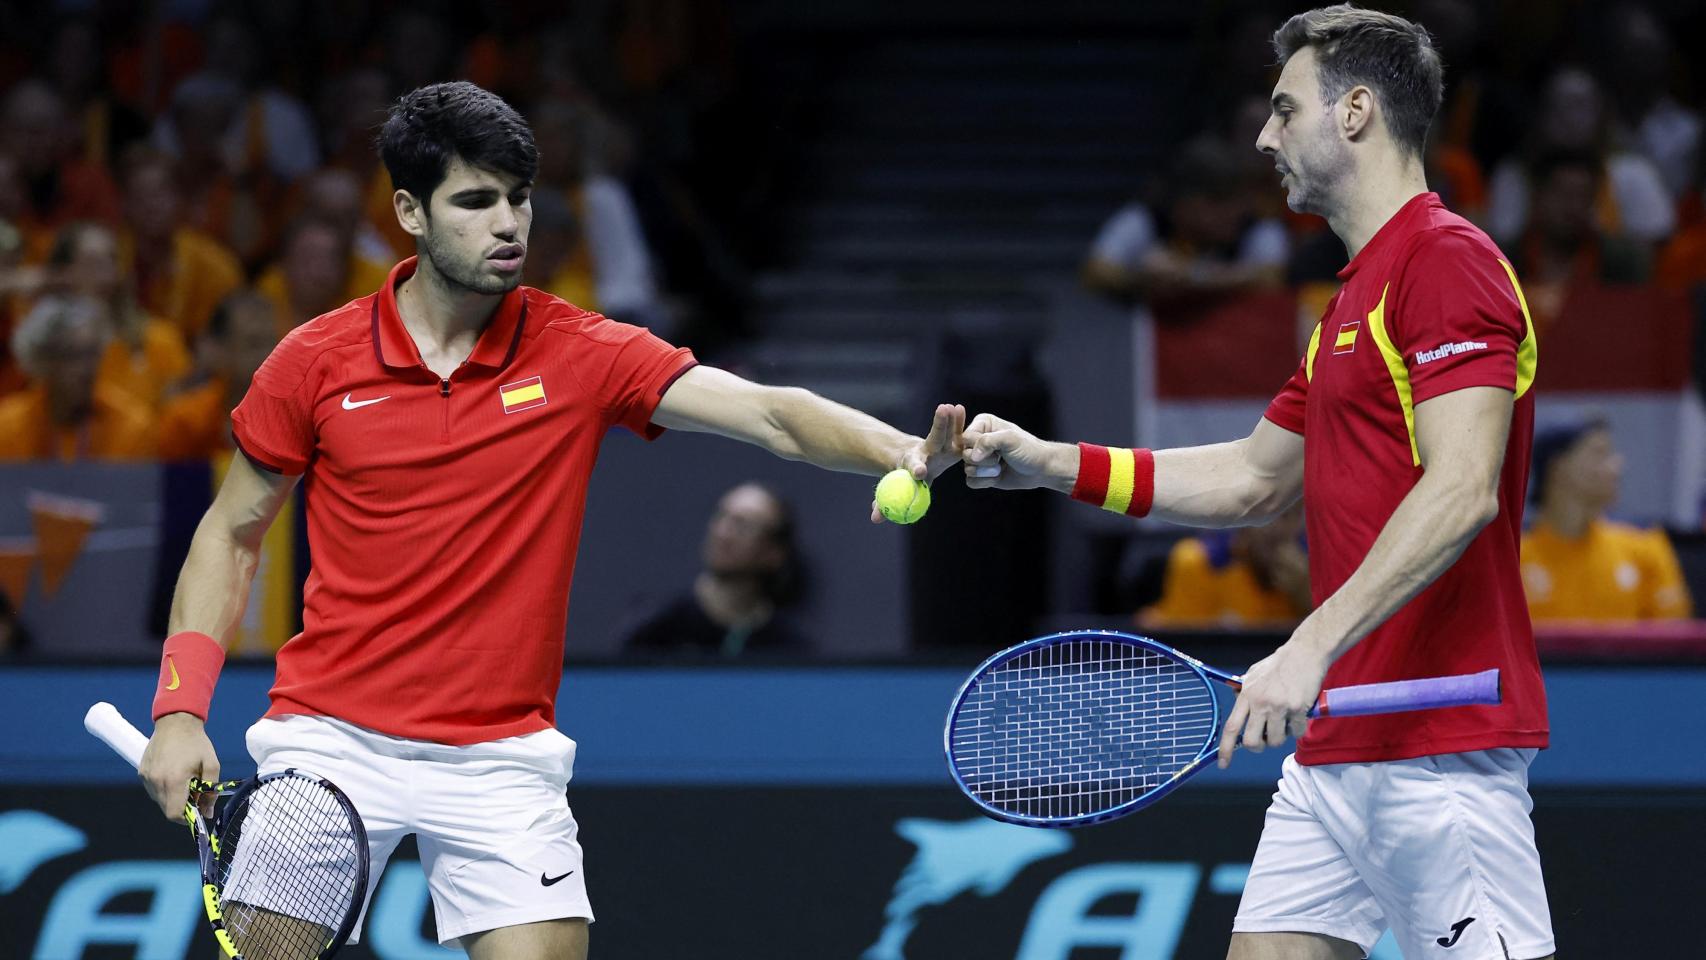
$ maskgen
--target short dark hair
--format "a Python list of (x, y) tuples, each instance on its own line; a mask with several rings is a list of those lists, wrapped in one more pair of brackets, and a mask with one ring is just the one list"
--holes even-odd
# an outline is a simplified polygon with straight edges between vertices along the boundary
[(524, 118), (500, 97), (466, 80), (428, 85), (407, 93), (393, 105), (378, 137), (379, 152), (396, 188), (409, 192), (425, 206), (431, 194), (445, 179), (451, 159), (457, 155), (470, 165), (515, 176), (531, 184), (538, 170), (538, 155), (531, 129)]
[(1316, 50), (1322, 99), (1330, 104), (1359, 83), (1374, 90), (1380, 101), (1389, 133), (1402, 149), (1418, 158), (1423, 154), (1429, 127), (1443, 100), (1443, 64), (1428, 32), (1420, 25), (1391, 14), (1357, 8), (1347, 3), (1308, 11), (1291, 17), (1272, 37), (1280, 65), (1306, 46)]
[(1532, 479), (1529, 491), (1529, 501), (1535, 504), (1543, 503), (1553, 465), (1562, 456), (1570, 452), (1576, 445), (1590, 434), (1611, 431), (1611, 422), (1601, 414), (1584, 419), (1560, 424), (1536, 433), (1531, 444)]

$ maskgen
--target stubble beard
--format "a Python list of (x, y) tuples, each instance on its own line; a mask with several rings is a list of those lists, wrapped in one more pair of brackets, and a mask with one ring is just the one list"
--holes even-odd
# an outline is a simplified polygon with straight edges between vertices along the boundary
[(520, 284), (522, 271), (518, 270), (510, 276), (484, 274), (480, 269), (481, 260), (470, 263), (463, 262), (455, 252), (439, 241), (435, 234), (429, 232), (426, 237), (425, 253), (435, 272), (449, 290), (454, 293), (470, 293), (489, 296), (505, 294)]

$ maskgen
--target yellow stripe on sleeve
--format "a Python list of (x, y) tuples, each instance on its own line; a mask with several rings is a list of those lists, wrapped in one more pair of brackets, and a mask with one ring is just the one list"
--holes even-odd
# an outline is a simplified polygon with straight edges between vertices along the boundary
[(1525, 325), (1525, 334), (1518, 347), (1517, 356), (1517, 378), (1515, 388), (1515, 396), (1520, 399), (1532, 386), (1537, 373), (1537, 335), (1525, 296), (1512, 265), (1501, 258), (1498, 262), (1503, 266), (1511, 282), (1523, 314)]

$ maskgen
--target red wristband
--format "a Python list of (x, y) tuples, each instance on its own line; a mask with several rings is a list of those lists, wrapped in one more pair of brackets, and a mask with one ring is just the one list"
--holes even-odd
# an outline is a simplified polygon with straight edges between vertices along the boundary
[(1080, 467), (1072, 493), (1073, 498), (1114, 512), (1136, 517), (1144, 517), (1152, 507), (1154, 487), (1154, 453), (1148, 449), (1109, 448), (1080, 442)]
[(206, 721), (215, 685), (226, 656), (223, 648), (207, 634), (191, 631), (183, 631), (169, 636), (164, 645), (160, 676), (151, 714), (156, 720), (169, 713), (186, 712)]

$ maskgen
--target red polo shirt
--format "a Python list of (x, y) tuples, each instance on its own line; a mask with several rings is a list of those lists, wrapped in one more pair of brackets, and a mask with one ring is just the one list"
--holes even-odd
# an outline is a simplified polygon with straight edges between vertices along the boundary
[(1339, 275), (1345, 284), (1329, 305), (1294, 376), (1268, 408), (1267, 419), (1305, 437), (1304, 497), (1312, 592), (1318, 604), (1337, 591), (1365, 559), (1395, 510), (1424, 474), (1414, 432), (1414, 408), (1430, 399), (1468, 387), (1495, 387), (1513, 392), (1514, 406), (1498, 489), (1499, 512), (1441, 575), (1334, 663), (1324, 681), (1328, 687), (1478, 672), (1493, 667), (1501, 669), (1502, 704), (1312, 721), (1295, 754), (1305, 764), (1382, 761), (1501, 747), (1546, 747), (1548, 740), (1546, 700), (1517, 559), (1533, 429), (1537, 342), (1524, 298), (1510, 263), (1486, 235), (1427, 193), (1412, 199), (1387, 222)]
[(614, 322), (526, 286), (506, 294), (468, 359), (444, 380), (426, 368), (398, 313), (394, 288), (415, 271), (413, 258), (396, 265), (383, 289), (293, 330), (267, 359), (232, 417), (234, 438), (246, 456), (266, 470), (304, 476), (312, 566), (304, 593), (304, 630), (279, 651), (269, 716), (308, 714), (331, 716), (394, 736), (466, 745), (552, 727), (562, 664), (567, 605), (589, 478), (605, 431), (618, 424), (651, 439), (663, 432), (648, 421), (667, 387), (696, 362), (688, 350), (674, 348), (639, 327)]

